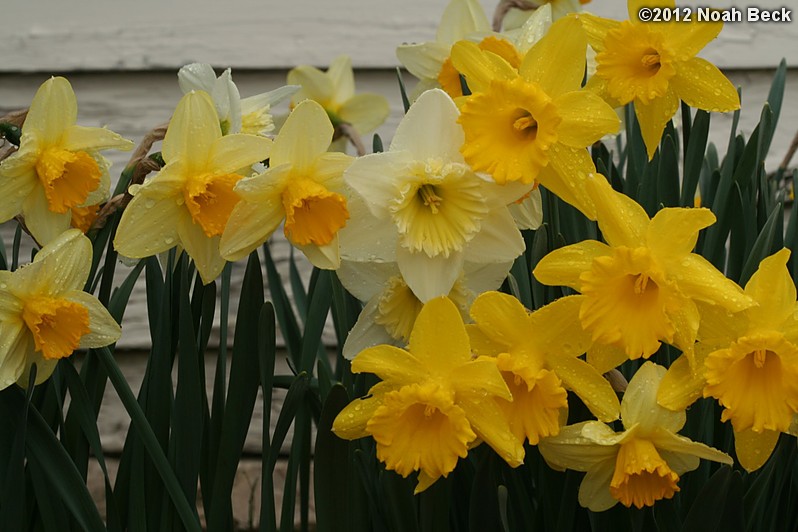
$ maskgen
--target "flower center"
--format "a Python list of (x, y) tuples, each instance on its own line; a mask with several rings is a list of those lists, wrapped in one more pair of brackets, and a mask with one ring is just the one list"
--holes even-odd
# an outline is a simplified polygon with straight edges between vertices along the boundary
[(765, 430), (787, 431), (798, 408), (798, 348), (777, 332), (766, 332), (740, 338), (728, 348), (712, 352), (705, 361), (707, 385), (704, 391), (705, 397), (714, 396), (725, 408), (722, 414), (723, 422), (730, 419), (736, 432), (748, 429), (758, 432)]
[(558, 140), (557, 130), (561, 120), (551, 99), (537, 84), (526, 81), (519, 77), (513, 80), (494, 80), (486, 91), (470, 96), (463, 105), (458, 122), (462, 125), (465, 135), (465, 141), (461, 149), (464, 157), (474, 170), (488, 172), (499, 185), (511, 180), (533, 183), (538, 174), (549, 162), (548, 151)]
[(44, 296), (29, 299), (24, 306), (22, 316), (25, 323), (33, 336), (36, 350), (42, 353), (45, 359), (54, 360), (67, 357), (79, 346), (81, 337), (90, 332), (88, 310), (83, 305), (63, 299), (56, 299)]
[(462, 409), (453, 402), (454, 394), (434, 384), (412, 384), (384, 395), (382, 404), (367, 423), (367, 431), (372, 434), (377, 444), (377, 456), (385, 465), (387, 470), (393, 470), (405, 477), (414, 471), (420, 470), (433, 478), (448, 475), (454, 468), (459, 457), (467, 457), (468, 445), (477, 438)]
[(622, 347), (631, 359), (646, 358), (658, 350), (661, 341), (672, 342), (675, 329), (667, 313), (672, 290), (654, 262), (646, 248), (615, 247), (612, 255), (595, 258), (590, 269), (579, 276), (582, 282), (581, 291), (586, 297), (580, 311), (580, 319), (584, 328), (591, 333), (594, 341), (607, 345)]
[(637, 99), (646, 104), (655, 99), (665, 95), (669, 86), (669, 81), (675, 74), (673, 64), (673, 56), (664, 45), (663, 35), (660, 31), (652, 30), (648, 24), (634, 24), (625, 20), (616, 28), (608, 32), (605, 41), (605, 50), (596, 56), (597, 66), (597, 75), (608, 80), (608, 88), (612, 97), (625, 104)]
[(269, 112), (270, 110), (270, 106), (264, 106), (248, 113), (242, 115), (242, 122), (241, 133), (257, 135), (265, 135), (274, 129), (274, 125), (272, 116)]
[(639, 509), (645, 506), (652, 506), (658, 500), (672, 498), (675, 492), (681, 491), (677, 484), (679, 477), (660, 456), (653, 444), (648, 440), (633, 438), (622, 444), (617, 456), (615, 470), (610, 485), (610, 492), (613, 497), (629, 508), (633, 504)]
[(190, 179), (184, 191), (184, 197), (193, 222), (200, 225), (207, 237), (221, 236), (232, 211), (239, 200), (239, 196), (234, 190), (234, 186), (243, 177), (237, 174), (228, 174), (218, 175), (204, 174)]
[(442, 163), (439, 159), (413, 163), (409, 169), (411, 177), (404, 185), (398, 197), (388, 206), (400, 236), (400, 244), (414, 252), (423, 252), (430, 256), (443, 255), (447, 257), (454, 252), (462, 250), (481, 228), (481, 220), (489, 213), (480, 179), (463, 164), (455, 163)]
[(43, 186), (49, 209), (52, 212), (63, 214), (73, 207), (77, 207), (86, 201), (90, 193), (99, 187), (102, 173), (95, 159), (87, 153), (82, 151), (72, 152), (56, 147), (52, 147), (43, 151), (35, 165), (37, 174)]
[(324, 186), (305, 178), (291, 179), (282, 194), (282, 200), (286, 215), (284, 230), (286, 237), (293, 243), (299, 245), (325, 245), (330, 243), (349, 218), (346, 198), (339, 194), (327, 190)]

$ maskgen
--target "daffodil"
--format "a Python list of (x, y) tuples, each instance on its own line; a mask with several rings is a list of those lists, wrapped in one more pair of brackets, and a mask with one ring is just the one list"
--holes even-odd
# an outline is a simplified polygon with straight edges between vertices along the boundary
[(562, 298), (532, 313), (528, 312), (518, 300), (509, 295), (497, 292), (486, 292), (478, 297), (471, 306), (470, 314), (475, 324), (467, 326), (474, 353), (494, 359), (513, 396), (512, 402), (497, 399), (515, 435), (522, 443), (527, 440), (534, 445), (543, 437), (555, 435), (560, 431), (560, 420), (567, 417), (567, 389), (573, 390), (599, 419), (607, 422), (617, 419), (619, 406), (615, 393), (610, 385), (595, 368), (579, 358), (591, 343), (590, 337), (579, 325), (578, 318), (580, 303), (577, 295)]
[[(650, 22), (640, 21), (637, 16), (639, 9), (652, 3), (645, 0), (628, 0), (629, 20), (621, 22), (584, 14), (579, 16), (586, 31), (590, 45), (596, 52), (597, 70), (586, 85), (616, 107), (633, 102), (649, 158), (653, 158), (666, 124), (675, 114), (681, 100), (693, 107), (708, 111), (725, 112), (739, 109), (740, 103), (738, 94), (731, 82), (711, 63), (696, 56), (722, 29), (722, 22), (699, 21), (695, 16), (692, 21)], [(656, 5), (664, 10), (675, 9), (674, 0), (668, 0)]]
[(534, 270), (535, 277), (544, 284), (567, 286), (581, 292), (579, 318), (582, 325), (592, 336), (594, 344), (588, 351), (588, 360), (603, 373), (628, 359), (647, 358), (657, 351), (662, 342), (674, 345), (691, 357), (700, 321), (696, 300), (738, 312), (754, 302), (703, 257), (692, 252), (700, 230), (715, 222), (715, 215), (709, 209), (689, 208), (663, 208), (651, 220), (642, 207), (629, 197), (615, 191), (602, 175), (595, 175), (584, 182), (596, 209), (598, 224), (607, 243), (587, 240), (555, 250), (543, 258)]
[(79, 217), (85, 213), (80, 209), (87, 209), (107, 199), (110, 183), (108, 171), (110, 163), (98, 152), (109, 149), (130, 150), (132, 142), (105, 128), (76, 126), (77, 102), (70, 83), (63, 77), (54, 77), (43, 83), (34, 97), (23, 126), (19, 149), (0, 164), (0, 223), (21, 214), (29, 231), (40, 244), (45, 244), (69, 228), (73, 222), (73, 212)]
[(389, 151), (358, 158), (345, 173), (345, 180), (365, 200), (366, 212), (352, 217), (353, 223), (342, 234), (342, 255), (349, 260), (396, 262), (405, 281), (419, 300), (425, 301), (437, 296), (449, 294), (466, 261), (479, 264), (511, 262), (524, 250), (524, 242), (506, 205), (524, 195), (532, 187), (520, 185), (502, 187), (482, 178), (469, 168), (459, 151), (463, 141), (463, 132), (457, 123), (458, 111), (452, 99), (438, 88), (421, 94), (399, 125)]
[(171, 120), (163, 142), (161, 153), (166, 164), (159, 172), (140, 185), (131, 187), (130, 193), (134, 196), (121, 217), (114, 243), (118, 253), (131, 258), (142, 258), (157, 254), (180, 245), (194, 261), (204, 283), (210, 283), (221, 273), (225, 262), (219, 251), (219, 242), (231, 213), (240, 199), (233, 187), (244, 177), (239, 172), (257, 162), (269, 157), (272, 142), (264, 137), (242, 134), (222, 135), (217, 114), (211, 97), (203, 90), (187, 93), (180, 101)]
[(349, 213), (342, 175), (353, 158), (342, 153), (326, 152), (333, 137), (333, 127), (323, 108), (314, 101), (306, 101), (299, 104), (291, 113), (275, 140), (269, 161), (270, 167), (263, 173), (241, 181), (236, 186), (235, 191), (243, 200), (233, 210), (227, 227), (221, 240), (222, 255), (229, 260), (238, 260), (266, 241), (281, 222), (285, 219), (284, 230), (286, 238), (303, 252), (316, 267), (335, 270), (340, 263), (338, 231), (347, 224)]
[(541, 441), (538, 448), (551, 467), (587, 472), (579, 488), (578, 500), (581, 505), (597, 512), (607, 510), (619, 502), (628, 507), (633, 505), (639, 508), (653, 505), (657, 500), (668, 499), (680, 490), (678, 483), (680, 476), (699, 467), (700, 458), (731, 465), (731, 457), (715, 449), (677, 434), (686, 423), (685, 411), (672, 412), (656, 404), (657, 389), (666, 370), (648, 361), (639, 369), (630, 382), (620, 406), (624, 432), (617, 433), (602, 422), (590, 421), (564, 427), (558, 435)]
[(82, 291), (88, 278), (92, 255), (92, 244), (78, 229), (70, 229), (52, 240), (37, 253), (32, 263), (21, 267), (14, 272), (0, 271), (0, 372), (0, 391), (17, 382), (22, 386), (27, 386), (31, 367), (34, 363), (37, 369), (35, 385), (49, 378), (59, 360), (70, 356), (77, 348), (96, 348), (106, 346), (118, 340), (122, 331), (109, 313), (95, 297)]
[(462, 102), (459, 122), (465, 131), (465, 142), (461, 149), (465, 159), (475, 171), (488, 173), (499, 184), (516, 181), (527, 183), (538, 182), (592, 218), (595, 213), (583, 190), (585, 177), (595, 170), (586, 148), (606, 134), (617, 132), (620, 122), (614, 111), (595, 94), (580, 89), (585, 70), (587, 42), (577, 20), (566, 17), (553, 24), (547, 34), (527, 52), (517, 70), (503, 58), (493, 53), (481, 50), (473, 43), (461, 41), (452, 48), (452, 59), (456, 69), (464, 74), (472, 93)]
[(745, 287), (745, 293), (757, 304), (735, 315), (703, 307), (699, 341), (695, 350), (696, 362), (693, 367), (682, 357), (673, 363), (663, 383), (659, 397), (660, 404), (669, 408), (684, 408), (700, 396), (716, 398), (724, 408), (721, 419), (732, 423), (738, 460), (749, 471), (756, 470), (766, 462), (775, 447), (780, 433), (789, 431), (798, 411), (798, 305), (795, 286), (786, 266), (791, 251), (783, 249), (774, 255), (764, 259)]
[(292, 97), (292, 103), (295, 105), (306, 99), (314, 100), (324, 108), (334, 126), (344, 123), (351, 124), (360, 135), (371, 132), (384, 122), (390, 112), (387, 100), (381, 95), (369, 93), (355, 94), (355, 86), (351, 60), (348, 56), (338, 56), (330, 65), (327, 71), (323, 72), (312, 66), (300, 65), (289, 71), (287, 78), (289, 84), (301, 86), (300, 90)]
[[(379, 262), (375, 261), (362, 262), (344, 261), (336, 272), (344, 288), (366, 304), (347, 337), (343, 349), (344, 356), (350, 359), (364, 349), (380, 344), (406, 345), (416, 319), (425, 301), (418, 298), (408, 286), (395, 262)], [(464, 317), (468, 317), (468, 310), (476, 296), (485, 291), (497, 289), (507, 276), (513, 262), (476, 264), (465, 262), (462, 271), (447, 295), (457, 306)]]
[(523, 446), (513, 437), (493, 397), (510, 400), (510, 393), (495, 364), (486, 360), (473, 360), (470, 343), (460, 313), (454, 304), (446, 298), (435, 298), (425, 304), (415, 322), (407, 350), (387, 345), (376, 346), (359, 353), (352, 362), (352, 371), (356, 373), (375, 373), (382, 381), (370, 389), (368, 397), (354, 400), (337, 416), (332, 429), (339, 437), (350, 440), (370, 436), (375, 440), (378, 459), (385, 463), (385, 467), (405, 477), (415, 471), (419, 471), (416, 493), (425, 490), (441, 476), (446, 477), (455, 468), (458, 458), (465, 458), (469, 449), (479, 439), (487, 443), (512, 467), (521, 465), (524, 455)]
[(220, 122), (220, 126), (223, 134), (242, 133), (257, 135), (265, 135), (273, 131), (275, 127), (270, 108), (299, 90), (298, 86), (284, 86), (272, 91), (241, 99), (237, 86), (232, 80), (231, 69), (227, 69), (217, 78), (211, 64), (193, 63), (181, 68), (178, 73), (178, 82), (184, 94), (194, 90), (203, 90), (212, 96)]

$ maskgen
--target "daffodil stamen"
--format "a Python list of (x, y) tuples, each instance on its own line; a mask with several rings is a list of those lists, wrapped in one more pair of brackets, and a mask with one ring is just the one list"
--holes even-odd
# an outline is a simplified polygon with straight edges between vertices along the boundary
[(632, 438), (621, 445), (617, 457), (615, 470), (610, 485), (610, 494), (627, 507), (634, 505), (639, 509), (645, 506), (651, 506), (658, 500), (672, 498), (674, 494), (680, 490), (678, 483), (679, 477), (660, 456), (652, 442), (642, 438)]
[(299, 245), (325, 245), (331, 242), (339, 229), (344, 227), (349, 217), (345, 198), (341, 195), (330, 191), (314, 181), (300, 178), (291, 181), (286, 187), (282, 194), (282, 201), (286, 213), (285, 234), (291, 241)]
[(236, 174), (210, 175), (206, 174), (191, 179), (184, 190), (185, 204), (191, 215), (194, 222), (201, 226), (206, 236), (211, 237), (221, 235), (233, 209), (240, 199), (233, 189), (235, 185), (243, 176)]
[(36, 171), (43, 186), (49, 210), (55, 213), (65, 213), (71, 208), (76, 207), (85, 202), (91, 192), (99, 187), (102, 173), (95, 159), (85, 152), (81, 151), (71, 152), (67, 150), (55, 147), (45, 149), (35, 165)]
[(89, 315), (87, 309), (80, 304), (61, 299), (41, 296), (33, 298), (26, 302), (22, 315), (24, 321), (32, 333), (36, 350), (41, 352), (45, 359), (55, 360), (69, 356), (79, 345), (81, 337), (90, 332), (89, 323)]

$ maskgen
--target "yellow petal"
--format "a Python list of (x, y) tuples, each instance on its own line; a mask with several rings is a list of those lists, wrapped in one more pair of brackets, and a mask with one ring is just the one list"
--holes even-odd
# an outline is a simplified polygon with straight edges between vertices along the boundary
[(586, 189), (585, 183), (592, 176), (598, 176), (589, 153), (586, 148), (573, 148), (558, 142), (553, 148), (548, 151), (549, 165), (541, 171), (536, 178), (537, 182), (566, 202), (578, 209), (590, 219), (596, 219), (596, 211), (591, 198)]
[(790, 250), (785, 248), (776, 253), (762, 260), (757, 270), (746, 284), (745, 293), (756, 301), (759, 305), (747, 311), (752, 325), (764, 328), (778, 328), (784, 322), (793, 315), (796, 307), (796, 287), (787, 268), (787, 262), (790, 256)]
[(770, 457), (778, 441), (780, 432), (771, 430), (764, 430), (761, 432), (755, 432), (752, 430), (748, 429), (739, 432), (735, 431), (735, 449), (739, 463), (750, 473), (762, 467)]
[(480, 32), (486, 32), (490, 31), (490, 24), (486, 16), (483, 8), (477, 0), (462, 0), (464, 1), (449, 2), (442, 15), (440, 24), (436, 33), (436, 41), (449, 45), (471, 33)]
[(42, 268), (39, 274), (41, 283), (47, 283), (41, 289), (52, 295), (61, 293), (71, 290), (82, 290), (88, 278), (92, 255), (92, 244), (78, 229), (71, 229), (63, 233), (43, 247), (34, 259), (36, 263), (42, 262)]
[(508, 80), (516, 78), (517, 74), (508, 63), (494, 54), (481, 50), (476, 43), (468, 41), (458, 41), (451, 49), (451, 59), (454, 66), (465, 77), (472, 92), (482, 92), (486, 90), (493, 79)]
[(381, 396), (370, 396), (370, 397), (355, 399), (344, 408), (338, 415), (334, 421), (332, 429), (337, 436), (343, 439), (352, 440), (369, 436), (369, 434), (366, 430), (366, 425), (373, 415), (377, 408), (381, 407)]
[(335, 58), (330, 64), (327, 71), (327, 77), (332, 81), (333, 91), (331, 101), (338, 104), (345, 102), (354, 96), (354, 90), (355, 86), (351, 58), (346, 55), (342, 55)]
[[(614, 470), (614, 464), (617, 451), (617, 445), (601, 445), (583, 435), (583, 429), (589, 424), (603, 424), (596, 422), (583, 422), (578, 424), (562, 427), (558, 435), (542, 439), (538, 447), (546, 462), (555, 467), (572, 469), (578, 471), (588, 471), (593, 470), (603, 462), (611, 460)], [(609, 478), (608, 476), (605, 489), (609, 488)], [(612, 430), (604, 425), (611, 434)]]
[(749, 330), (749, 321), (747, 317), (748, 312), (738, 312), (733, 314), (721, 306), (702, 302), (703, 301), (695, 301), (701, 317), (698, 334), (698, 339), (700, 343), (716, 348), (725, 347), (737, 339), (742, 332)]
[(316, 158), (327, 151), (333, 135), (333, 127), (324, 108), (313, 100), (306, 100), (298, 105), (291, 113), (279, 133), (273, 144), (270, 162), (271, 166), (278, 166), (286, 163), (290, 163), (298, 174), (310, 172)]
[(249, 167), (255, 163), (268, 159), (271, 151), (272, 141), (262, 136), (243, 134), (231, 134), (219, 138), (212, 144), (208, 158), (208, 171), (218, 174), (229, 174), (236, 173), (240, 170)]
[(69, 151), (97, 151), (109, 149), (125, 150), (125, 151), (133, 149), (133, 142), (106, 128), (88, 127), (73, 125), (65, 130), (60, 142), (61, 147)]
[(181, 216), (177, 224), (177, 228), (180, 241), (186, 252), (193, 260), (204, 284), (208, 284), (217, 278), (221, 273), (226, 261), (220, 256), (219, 247), (220, 236), (208, 237), (201, 226), (193, 222), (191, 216)]
[(674, 296), (671, 300), (670, 309), (666, 312), (675, 329), (673, 340), (673, 344), (685, 353), (689, 359), (693, 359), (693, 347), (696, 341), (700, 320), (700, 315), (697, 306), (692, 300), (679, 296)]
[(604, 42), (607, 32), (620, 26), (620, 21), (600, 17), (587, 13), (580, 13), (578, 18), (581, 22), (590, 46), (597, 52), (602, 52), (605, 48)]
[(421, 363), (435, 374), (446, 375), (454, 368), (468, 361), (471, 357), (470, 345), (460, 312), (452, 301), (446, 297), (439, 297), (430, 300), (425, 304), (416, 320), (409, 342), (409, 350)]
[(492, 399), (476, 400), (459, 400), (460, 405), (465, 412), (468, 419), (477, 435), (495, 451), (503, 459), (512, 467), (516, 467), (523, 463), (525, 452), (522, 444), (511, 434), (509, 426), (500, 409)]
[(284, 212), (280, 201), (272, 201), (252, 202), (240, 201), (231, 214), (220, 241), (220, 253), (226, 260), (236, 261), (248, 255), (259, 246), (269, 239), (284, 217)]
[(550, 97), (555, 98), (564, 93), (579, 89), (583, 80), (585, 71), (587, 40), (580, 21), (574, 17), (565, 17), (555, 22), (544, 37), (528, 51), (519, 69), (520, 73), (526, 80), (538, 83)]
[(695, 16), (692, 22), (687, 22), (683, 21), (676, 23), (671, 23), (668, 27), (669, 44), (680, 59), (685, 60), (693, 57), (699, 52), (711, 41), (717, 37), (723, 27), (723, 22), (699, 22)]
[(114, 241), (114, 247), (121, 255), (132, 258), (142, 258), (151, 256), (170, 249), (178, 243), (178, 220), (183, 216), (189, 216), (182, 206), (178, 205), (176, 198), (167, 198), (159, 200), (152, 199), (144, 193), (138, 193), (123, 211)]
[(609, 89), (608, 80), (596, 75), (592, 75), (588, 80), (584, 88), (584, 90), (592, 92), (598, 96), (614, 109), (621, 107), (622, 105), (619, 101), (611, 96)]
[(584, 272), (590, 270), (594, 258), (611, 255), (611, 248), (605, 244), (594, 240), (587, 240), (557, 249), (549, 253), (540, 260), (532, 273), (538, 281), (544, 284), (554, 286), (567, 286), (579, 291), (581, 287), (580, 275)]
[(528, 312), (520, 302), (512, 296), (499, 292), (491, 291), (482, 294), (473, 302), (470, 311), (470, 315), (483, 334), (493, 343), (508, 349), (527, 344), (529, 331)]
[(607, 180), (601, 176), (586, 180), (587, 189), (593, 200), (596, 210), (598, 224), (604, 238), (613, 247), (624, 246), (631, 248), (646, 246), (646, 232), (650, 221), (646, 212), (639, 204), (629, 197), (614, 190)]
[(33, 99), (22, 129), (23, 134), (28, 133), (35, 133), (41, 142), (46, 146), (58, 143), (63, 132), (69, 127), (75, 124), (77, 116), (77, 102), (72, 88), (69, 82), (63, 77), (52, 77), (41, 85)]
[(658, 429), (676, 433), (685, 425), (686, 417), (684, 410), (676, 412), (665, 409), (657, 404), (657, 391), (661, 381), (666, 373), (666, 368), (647, 361), (637, 371), (629, 383), (621, 404), (621, 416), (625, 428), (629, 429), (636, 424), (640, 425), (638, 429), (649, 435)]
[(35, 168), (39, 150), (36, 142), (22, 142), (19, 150), (0, 162), (0, 197), (5, 198), (0, 204), (0, 223), (9, 220), (21, 212), (24, 201), (40, 184)]
[(21, 319), (18, 318), (12, 321), (0, 320), (0, 330), (3, 340), (0, 344), (0, 391), (4, 389), (18, 381), (25, 368), (25, 362), (29, 353), (33, 351), (33, 345), (31, 336)]
[(726, 112), (735, 110), (740, 108), (739, 96), (733, 84), (722, 74), (718, 68), (704, 59), (696, 57), (679, 64), (675, 76), (670, 80), (671, 86), (676, 95), (691, 107), (716, 112)]
[(71, 213), (68, 208), (64, 213), (58, 213), (51, 211), (48, 200), (42, 187), (36, 187), (24, 201), (22, 207), (22, 214), (27, 227), (38, 243), (43, 245), (58, 237), (63, 232), (69, 229), (71, 221)]
[(343, 121), (351, 124), (359, 134), (366, 134), (371, 132), (384, 123), (390, 113), (390, 109), (387, 100), (381, 95), (364, 93), (355, 95), (347, 100), (339, 109), (338, 115)]
[(608, 134), (613, 134), (618, 132), (620, 121), (616, 113), (598, 96), (590, 92), (581, 90), (564, 93), (555, 99), (555, 104), (562, 121), (558, 129), (558, 141), (575, 148), (586, 148)]
[(610, 422), (618, 418), (620, 406), (617, 396), (609, 383), (595, 368), (578, 358), (562, 356), (552, 360), (551, 364), (558, 377), (562, 380), (566, 387), (578, 395), (594, 415), (603, 422)]
[(581, 356), (591, 344), (591, 338), (589, 333), (583, 330), (579, 322), (579, 312), (584, 300), (582, 296), (574, 295), (560, 298), (553, 302), (533, 312), (526, 321), (527, 325), (522, 332), (527, 335), (534, 330), (534, 335), (526, 340), (527, 344), (533, 345), (546, 354), (548, 360), (552, 361), (556, 358)]
[(352, 363), (352, 371), (356, 373), (368, 372), (379, 376), (383, 381), (392, 383), (399, 386), (423, 381), (427, 375), (423, 363), (415, 354), (404, 349), (388, 345), (380, 345), (365, 350), (356, 355)]
[(292, 103), (296, 104), (306, 99), (314, 100), (318, 102), (323, 106), (328, 104), (332, 96), (334, 88), (331, 79), (321, 71), (313, 67), (305, 65), (301, 65), (288, 72), (287, 79), (287, 83), (291, 85), (299, 85), (303, 88), (293, 96)]
[(691, 368), (690, 360), (685, 356), (681, 356), (674, 361), (668, 369), (660, 384), (657, 394), (657, 400), (658, 404), (673, 411), (684, 410), (702, 396), (702, 391), (705, 384), (703, 373), (703, 360), (707, 354), (705, 349), (699, 347), (695, 349), (697, 361), (694, 366), (695, 370)]
[(595, 343), (587, 350), (587, 362), (591, 365), (596, 368), (599, 373), (605, 373), (615, 368), (629, 359), (624, 348), (611, 345), (606, 345)]
[(162, 146), (162, 155), (167, 164), (175, 160), (183, 160), (189, 169), (200, 169), (195, 171), (203, 171), (214, 141), (222, 136), (219, 120), (214, 103), (209, 95), (202, 91), (192, 91), (182, 97), (170, 121)]
[(634, 103), (635, 111), (640, 127), (642, 135), (647, 151), (649, 160), (651, 160), (658, 147), (666, 124), (674, 115), (679, 106), (679, 98), (674, 87), (670, 86), (664, 96), (652, 100), (649, 104), (644, 104), (640, 99), (636, 99)]
[(483, 360), (468, 362), (454, 369), (449, 376), (454, 385), (458, 398), (467, 397), (482, 399), (487, 394), (511, 401), (512, 397), (505, 382), (497, 368), (494, 360)]
[(581, 483), (578, 494), (578, 500), (580, 505), (594, 512), (602, 512), (611, 508), (617, 504), (618, 500), (613, 497), (609, 490), (609, 488), (615, 469), (615, 453), (613, 450), (613, 456), (600, 463), (597, 467), (588, 471)]
[(651, 221), (646, 232), (646, 239), (648, 246), (659, 260), (678, 260), (684, 255), (692, 251), (697, 241), (699, 231), (711, 225), (716, 221), (716, 217), (709, 209), (701, 208), (664, 208), (659, 210)]
[(718, 305), (733, 312), (737, 312), (752, 305), (752, 300), (732, 281), (727, 278), (703, 257), (696, 254), (688, 254), (679, 261), (669, 265), (669, 274), (678, 281), (679, 288), (685, 296), (712, 304)]
[(121, 328), (110, 314), (106, 308), (101, 304), (97, 298), (83, 291), (74, 291), (65, 295), (67, 300), (77, 303), (87, 309), (88, 313), (90, 331), (80, 338), (80, 348), (95, 348), (107, 346), (119, 340), (121, 333)]

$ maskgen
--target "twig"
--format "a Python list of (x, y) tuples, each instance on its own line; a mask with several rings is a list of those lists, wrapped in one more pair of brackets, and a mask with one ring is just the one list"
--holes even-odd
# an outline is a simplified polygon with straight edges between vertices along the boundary
[(798, 149), (798, 131), (792, 141), (782, 162), (779, 166), (779, 170), (786, 171), (794, 155)]
[(351, 124), (344, 122), (338, 125), (338, 129), (341, 135), (349, 139), (349, 140), (355, 148), (358, 156), (363, 156), (367, 153), (360, 136)]
[(90, 230), (99, 229), (105, 226), (109, 217), (117, 211), (125, 208), (132, 198), (129, 192), (130, 185), (141, 184), (149, 173), (160, 169), (159, 163), (147, 158), (149, 152), (155, 142), (163, 140), (168, 124), (162, 124), (151, 131), (144, 137), (133, 153), (130, 160), (126, 166), (125, 172), (132, 171), (131, 180), (125, 192), (110, 199), (101, 209)]
[(14, 125), (18, 127), (22, 127), (28, 113), (29, 109), (28, 108), (20, 110), (11, 112), (0, 118), (0, 122), (6, 122)]

